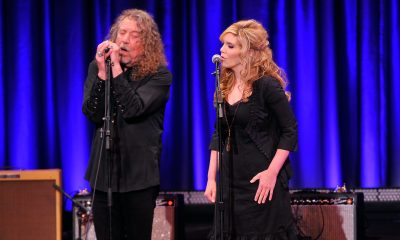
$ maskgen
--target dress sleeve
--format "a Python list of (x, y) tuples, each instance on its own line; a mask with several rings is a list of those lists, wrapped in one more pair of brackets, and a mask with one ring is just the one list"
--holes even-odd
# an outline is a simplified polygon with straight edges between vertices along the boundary
[(219, 151), (219, 148), (218, 135), (216, 127), (215, 127), (213, 132), (211, 140), (209, 146), (209, 150), (212, 150)]
[(156, 73), (143, 79), (146, 82), (135, 89), (130, 86), (126, 77), (122, 74), (112, 80), (113, 92), (116, 99), (116, 103), (122, 114), (123, 118), (127, 119), (139, 117), (155, 112), (161, 107), (165, 105), (169, 97), (169, 91), (172, 80), (172, 75), (165, 67), (161, 67)]
[(286, 150), (293, 151), (297, 150), (298, 135), (298, 131), (297, 122), (293, 112), (286, 95), (284, 91), (278, 81), (273, 79), (269, 79), (267, 86), (265, 90), (265, 100), (268, 107), (274, 113), (277, 118), (277, 123), (280, 129), (279, 134), (280, 132), (279, 140), (277, 148)]

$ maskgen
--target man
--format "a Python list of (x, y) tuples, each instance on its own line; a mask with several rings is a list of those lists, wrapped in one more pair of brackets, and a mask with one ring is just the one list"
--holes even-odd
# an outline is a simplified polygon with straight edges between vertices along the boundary
[[(125, 239), (151, 239), (152, 223), (156, 197), (159, 191), (160, 178), (159, 171), (159, 162), (161, 153), (161, 138), (165, 107), (168, 99), (172, 76), (166, 67), (166, 61), (163, 44), (157, 25), (149, 14), (141, 10), (131, 9), (122, 12), (110, 29), (108, 40), (98, 44), (95, 60), (89, 66), (88, 75), (85, 83), (83, 111), (87, 118), (96, 124), (96, 130), (92, 145), (90, 160), (86, 175), (94, 191), (93, 212), (97, 240), (109, 239), (109, 210), (107, 198), (107, 191), (110, 187), (112, 191), (112, 198), (111, 231), (113, 240)], [(106, 70), (106, 61), (109, 57), (111, 64), (111, 144), (110, 150), (111, 160), (106, 158), (103, 121), (104, 114)], [(109, 174), (111, 178), (110, 185), (108, 179)]]

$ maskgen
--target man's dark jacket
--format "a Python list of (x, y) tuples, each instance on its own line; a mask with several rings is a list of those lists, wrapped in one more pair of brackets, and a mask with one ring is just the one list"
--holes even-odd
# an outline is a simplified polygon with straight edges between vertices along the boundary
[(89, 120), (96, 124), (96, 131), (93, 139), (90, 159), (85, 178), (90, 181), (92, 188), (94, 187), (97, 168), (101, 158), (101, 160), (96, 189), (107, 192), (109, 162), (111, 162), (112, 170), (112, 191), (117, 192), (125, 192), (143, 189), (160, 184), (159, 164), (162, 144), (161, 140), (165, 107), (169, 97), (169, 91), (172, 79), (171, 74), (166, 67), (159, 67), (157, 72), (141, 79), (131, 80), (130, 76), (136, 74), (131, 69), (112, 79), (111, 84), (112, 119), (111, 144), (111, 161), (106, 158), (104, 142), (104, 132), (102, 132), (104, 112), (105, 81), (100, 80), (97, 76), (98, 72), (97, 64), (93, 61), (89, 66), (88, 75), (85, 83), (84, 92), (83, 112)]

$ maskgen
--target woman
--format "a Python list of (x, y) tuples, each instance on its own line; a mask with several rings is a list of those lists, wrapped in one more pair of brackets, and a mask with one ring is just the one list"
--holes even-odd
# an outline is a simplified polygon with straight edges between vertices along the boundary
[[(288, 187), (288, 181), (291, 175), (291, 170), (288, 158), (290, 151), (294, 151), (297, 147), (297, 123), (289, 103), (289, 94), (284, 90), (286, 83), (281, 70), (272, 59), (272, 52), (269, 47), (268, 34), (261, 24), (254, 20), (238, 21), (229, 27), (221, 34), (220, 39), (223, 45), (221, 49), (221, 90), (224, 97), (224, 108), (225, 112), (222, 124), (223, 134), (222, 176), (224, 208), (224, 231), (225, 239), (296, 239), (296, 230), (292, 217)], [(215, 202), (217, 189), (216, 184), (218, 145), (218, 137), (215, 132), (210, 146), (211, 152), (208, 179), (205, 195), (211, 202)]]

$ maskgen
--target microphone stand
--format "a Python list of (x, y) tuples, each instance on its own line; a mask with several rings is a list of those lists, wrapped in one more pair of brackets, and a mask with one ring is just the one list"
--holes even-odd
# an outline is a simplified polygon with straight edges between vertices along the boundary
[[(223, 169), (223, 165), (221, 164), (222, 158), (223, 147), (222, 138), (222, 121), (224, 116), (223, 105), (223, 99), (221, 90), (220, 85), (220, 62), (212, 60), (215, 64), (215, 71), (213, 74), (215, 78), (216, 88), (216, 95), (217, 109), (216, 113), (217, 117), (217, 121), (218, 143), (219, 149), (217, 157), (217, 170), (219, 166), (219, 171), (217, 183), (217, 194), (218, 198), (215, 204), (215, 209), (218, 209), (219, 217), (219, 225), (220, 239), (223, 240), (224, 236), (223, 237), (224, 211), (223, 188), (222, 181)], [(217, 215), (217, 211), (214, 212), (215, 217), (214, 226), (214, 239), (217, 240), (217, 228), (218, 222), (216, 217)]]
[(108, 164), (108, 184), (107, 199), (109, 214), (109, 239), (112, 240), (112, 169), (111, 146), (111, 96), (110, 98), (111, 92), (111, 80), (112, 76), (111, 71), (111, 60), (109, 56), (106, 60), (106, 66), (107, 78), (105, 82), (105, 116), (103, 119), (105, 122), (105, 139), (106, 161)]

